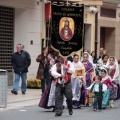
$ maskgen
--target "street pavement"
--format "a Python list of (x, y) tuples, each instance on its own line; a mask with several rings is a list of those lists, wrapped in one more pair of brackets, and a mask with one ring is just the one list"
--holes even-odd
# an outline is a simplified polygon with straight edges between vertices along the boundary
[(20, 91), (18, 95), (15, 95), (11, 94), (10, 89), (8, 91), (8, 104), (6, 108), (0, 108), (0, 120), (57, 120), (78, 120), (119, 120), (120, 118), (120, 100), (118, 100), (114, 102), (115, 108), (108, 108), (105, 110), (101, 110), (99, 113), (98, 111), (94, 112), (92, 109), (92, 107), (84, 107), (83, 105), (81, 109), (73, 109), (73, 114), (71, 117), (68, 113), (68, 110), (65, 108), (61, 117), (55, 117), (55, 113), (51, 111), (53, 110), (52, 109), (48, 110), (38, 107), (38, 105), (41, 95), (40, 89), (27, 89), (27, 93), (26, 95), (22, 95)]
[(3, 111), (0, 112), (0, 120), (57, 120), (55, 119), (60, 120), (120, 120), (120, 100), (118, 101), (116, 101), (115, 104), (116, 107), (114, 108), (108, 108), (105, 110), (101, 110), (99, 113), (98, 111), (96, 112), (92, 111), (92, 107), (83, 107), (80, 109), (73, 109), (73, 113), (74, 112), (72, 116), (71, 117), (68, 113), (68, 110), (65, 108), (63, 113), (61, 117), (55, 117), (55, 113), (50, 109), (51, 110), (46, 110), (38, 107), (37, 105), (29, 106), (22, 107), (14, 109)]
[(10, 87), (8, 88), (7, 101), (7, 106), (5, 109), (3, 105), (2, 108), (0, 105), (0, 111), (4, 111), (7, 110), (21, 107), (26, 106), (34, 105), (38, 103), (39, 103), (39, 102), (41, 95), (41, 90), (39, 89), (27, 89), (27, 91), (25, 95), (21, 95), (23, 94), (21, 92), (19, 88), (18, 95), (15, 95), (11, 93), (12, 87)]

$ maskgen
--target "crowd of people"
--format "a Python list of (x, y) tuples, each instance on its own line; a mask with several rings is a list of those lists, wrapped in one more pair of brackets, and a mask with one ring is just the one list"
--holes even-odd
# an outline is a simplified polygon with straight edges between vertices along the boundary
[[(77, 108), (80, 109), (82, 105), (87, 106), (93, 106), (93, 110), (96, 111), (100, 111), (101, 109), (105, 109), (108, 107), (114, 107), (114, 100), (116, 100), (120, 98), (120, 87), (119, 68), (118, 61), (114, 56), (110, 56), (106, 53), (108, 52), (102, 48), (100, 48), (99, 58), (98, 59), (95, 51), (93, 51), (90, 55), (90, 53), (86, 48), (84, 51), (82, 55), (80, 57), (77, 53), (72, 56), (67, 57), (69, 58), (64, 58), (58, 55), (58, 53), (52, 50), (53, 49), (43, 48), (42, 52), (36, 59), (37, 62), (39, 62), (39, 65), (36, 78), (40, 80), (41, 80), (42, 96), (39, 103), (39, 107), (41, 107), (47, 109), (53, 108), (53, 111), (55, 111), (55, 116), (61, 116), (63, 112), (63, 109), (67, 106), (69, 114), (70, 115), (74, 114), (73, 113), (73, 108)], [(18, 94), (18, 88), (20, 77), (22, 78), (21, 90), (22, 94), (26, 94), (26, 81), (28, 69), (31, 63), (31, 59), (29, 53), (23, 50), (23, 48), (21, 44), (17, 44), (16, 48), (17, 52), (13, 53), (11, 60), (15, 75), (15, 79), (13, 85), (13, 90), (10, 92), (16, 95)]]
[(69, 116), (73, 114), (73, 108), (77, 108), (80, 109), (82, 105), (89, 106), (92, 104), (94, 112), (95, 110), (100, 111), (101, 109), (105, 109), (108, 107), (114, 107), (114, 100), (116, 100), (120, 98), (119, 75), (119, 69), (118, 62), (114, 56), (109, 56), (103, 48), (100, 49), (100, 55), (98, 59), (94, 50), (91, 54), (90, 54), (88, 50), (84, 50), (84, 51), (81, 57), (77, 54), (73, 54), (75, 55), (69, 57), (66, 59), (59, 56), (56, 52), (50, 51), (49, 50), (49, 53), (47, 48), (43, 48), (43, 50), (42, 54), (37, 57), (36, 61), (40, 63), (37, 75), (37, 79), (41, 79), (42, 91), (42, 96), (40, 100), (39, 107), (41, 107), (47, 109), (53, 108), (53, 111), (55, 111), (55, 116), (61, 116), (63, 112), (64, 107), (68, 107)]

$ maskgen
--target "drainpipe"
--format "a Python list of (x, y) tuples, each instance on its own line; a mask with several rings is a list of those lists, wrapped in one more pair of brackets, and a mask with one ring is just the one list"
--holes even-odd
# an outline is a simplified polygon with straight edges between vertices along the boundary
[(98, 47), (97, 49), (98, 42), (98, 38), (97, 40), (98, 36), (97, 38), (98, 34), (98, 11), (95, 15), (95, 51), (97, 55), (97, 53)]

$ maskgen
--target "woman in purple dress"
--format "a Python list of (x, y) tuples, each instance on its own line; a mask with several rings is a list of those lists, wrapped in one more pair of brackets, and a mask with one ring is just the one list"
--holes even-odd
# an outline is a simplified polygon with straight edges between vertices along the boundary
[[(83, 55), (83, 59), (82, 63), (84, 64), (85, 70), (85, 78), (84, 76), (85, 85), (83, 89), (86, 87), (89, 87), (91, 85), (94, 75), (95, 77), (94, 72), (94, 68), (91, 61), (93, 61), (91, 59), (92, 57), (88, 54), (90, 53), (84, 52)], [(92, 103), (92, 97), (91, 99), (92, 96), (90, 92), (87, 93), (86, 91), (82, 93), (83, 98), (82, 96), (81, 100), (82, 99), (81, 101), (83, 102), (85, 99), (85, 105), (88, 106), (89, 106), (89, 103)]]

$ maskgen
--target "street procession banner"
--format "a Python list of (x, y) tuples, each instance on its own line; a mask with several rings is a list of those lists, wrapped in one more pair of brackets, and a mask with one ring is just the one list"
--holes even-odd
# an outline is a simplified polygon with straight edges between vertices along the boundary
[(84, 6), (66, 6), (52, 5), (52, 23), (51, 40), (51, 45), (54, 50), (60, 53), (60, 55), (64, 57), (69, 56), (74, 52), (76, 52), (82, 49), (83, 45), (83, 26), (84, 20), (83, 22), (84, 14)]

